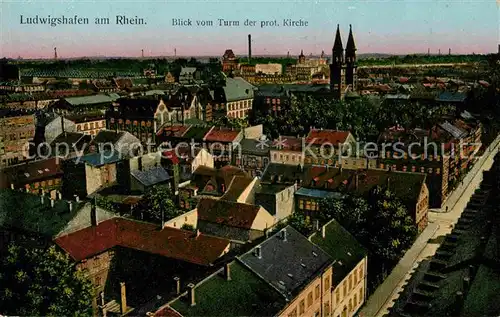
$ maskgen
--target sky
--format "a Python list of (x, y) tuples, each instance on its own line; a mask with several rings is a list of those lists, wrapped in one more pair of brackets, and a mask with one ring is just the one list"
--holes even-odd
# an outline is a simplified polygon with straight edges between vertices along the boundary
[[(331, 54), (336, 26), (340, 25), (344, 46), (351, 24), (359, 53), (383, 53), (394, 54), (427, 53), (428, 49), (433, 53), (447, 54), (449, 48), (455, 54), (489, 53), (496, 52), (500, 41), (500, 0), (301, 0), (264, 1), (260, 0), (145, 0), (138, 1), (112, 0), (89, 1), (85, 0), (39, 0), (23, 1), (0, 0), (0, 57), (53, 58), (55, 46), (59, 57), (108, 56), (140, 57), (142, 48), (145, 56), (173, 56), (175, 50), (178, 56), (221, 56), (226, 49), (232, 49), (236, 55), (247, 55), (248, 34), (252, 34), (252, 55), (287, 54), (297, 56), (303, 48), (305, 54), (319, 55), (323, 49), (326, 54)], [(41, 18), (52, 17), (85, 17), (89, 19), (89, 25), (58, 25), (54, 27), (44, 24), (21, 24), (21, 15), (25, 21), (36, 16)], [(116, 15), (144, 18), (146, 25), (115, 25)], [(286, 27), (281, 24), (288, 18), (309, 22), (307, 27)], [(240, 21), (240, 26), (222, 27), (217, 26), (217, 19)], [(172, 19), (191, 19), (193, 26), (180, 27), (172, 25)], [(214, 20), (214, 27), (196, 27), (196, 20)], [(109, 17), (110, 25), (94, 25), (95, 17)], [(261, 27), (261, 21), (275, 21), (280, 25), (275, 27)], [(258, 21), (256, 26), (243, 26), (245, 19)]]

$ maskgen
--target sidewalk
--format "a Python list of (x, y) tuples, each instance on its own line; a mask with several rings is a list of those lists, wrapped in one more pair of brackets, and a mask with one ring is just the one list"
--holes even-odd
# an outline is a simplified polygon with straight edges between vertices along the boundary
[(441, 208), (430, 209), (429, 211), (433, 212), (437, 212), (441, 213), (446, 212), (446, 207), (448, 207), (448, 211), (451, 211), (467, 189), (472, 181), (476, 178), (476, 176), (484, 170), (484, 166), (488, 159), (496, 154), (500, 146), (500, 136), (498, 136), (490, 145), (486, 150), (483, 155), (476, 163), (473, 167), (465, 177), (461, 183), (448, 197), (444, 203)]
[(379, 312), (388, 300), (397, 289), (398, 284), (403, 280), (406, 275), (413, 267), (416, 260), (427, 244), (429, 239), (432, 238), (439, 227), (439, 225), (435, 223), (429, 223), (428, 225), (416, 240), (412, 247), (408, 250), (403, 257), (394, 268), (390, 274), (369, 298), (365, 305), (357, 315), (361, 317), (375, 317)]

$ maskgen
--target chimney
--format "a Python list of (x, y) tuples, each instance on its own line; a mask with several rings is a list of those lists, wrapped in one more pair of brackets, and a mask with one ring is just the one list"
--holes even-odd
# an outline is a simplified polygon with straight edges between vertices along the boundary
[(319, 231), (319, 220), (316, 219), (314, 223), (314, 227), (315, 231)]
[(464, 299), (464, 293), (461, 291), (457, 291), (455, 297), (456, 297), (455, 302), (455, 312), (458, 313), (459, 313), (463, 305)]
[(190, 306), (194, 306), (196, 305), (195, 296), (195, 285), (193, 283), (189, 283), (188, 285), (189, 291), (188, 295), (190, 303)]
[(63, 115), (60, 116), (61, 122), (61, 128), (62, 134), (67, 135), (65, 134), (64, 123), (64, 119)]
[(470, 277), (464, 277), (463, 280), (463, 291), (465, 292), (469, 289), (470, 285)]
[(15, 190), (14, 184), (12, 182), (11, 184), (11, 189), (14, 190)]
[(138, 159), (138, 170), (141, 171), (143, 170), (142, 157), (143, 156), (139, 156)]
[(78, 195), (75, 195), (75, 201), (78, 202), (80, 201), (80, 199)]
[(359, 174), (356, 173), (355, 178), (355, 190), (358, 190), (359, 188)]
[(251, 60), (251, 59), (252, 55), (251, 57), (252, 52), (251, 47), (251, 34), (249, 34), (248, 37), (248, 62), (252, 61)]
[(97, 220), (96, 203), (96, 198), (94, 198), (91, 204), (91, 210), (90, 214), (91, 220), (91, 226), (94, 227), (98, 225)]
[(44, 204), (44, 200), (45, 196), (42, 194), (40, 198), (41, 204), (43, 205)]
[(179, 295), (181, 291), (181, 289), (180, 278), (178, 277), (174, 277), (174, 281), (176, 282), (176, 295)]
[(469, 277), (472, 278), (474, 274), (475, 270), (474, 266), (473, 265), (469, 265), (468, 270)]
[(326, 236), (326, 225), (323, 225), (321, 229), (322, 238), (324, 239)]
[(71, 212), (73, 208), (73, 202), (71, 201), (68, 202), (69, 211)]
[(124, 282), (120, 282), (121, 294), (121, 314), (123, 314), (127, 311), (126, 294), (126, 286)]
[(286, 229), (282, 229), (281, 233), (281, 237), (283, 241), (287, 241), (287, 233)]
[(50, 199), (50, 203), (52, 208), (54, 207), (55, 201), (54, 199)]
[(62, 193), (58, 191), (56, 194), (56, 196), (58, 200), (62, 200)]
[(254, 253), (256, 257), (260, 259), (262, 258), (261, 251), (261, 246), (256, 246), (254, 250)]
[(230, 264), (228, 263), (226, 263), (224, 267), (224, 276), (226, 280), (226, 281), (230, 281), (231, 279)]

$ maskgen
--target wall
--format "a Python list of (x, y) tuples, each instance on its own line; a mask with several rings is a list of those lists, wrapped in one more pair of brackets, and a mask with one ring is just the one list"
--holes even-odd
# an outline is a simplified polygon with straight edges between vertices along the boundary
[(255, 200), (255, 192), (256, 188), (260, 183), (259, 179), (256, 176), (251, 183), (245, 189), (240, 195), (237, 200), (237, 202), (250, 204), (254, 204)]
[(263, 125), (257, 125), (255, 126), (249, 127), (244, 129), (244, 138), (247, 139), (252, 139), (259, 140), (263, 135)]
[(255, 230), (264, 231), (269, 228), (273, 226), (275, 222), (275, 218), (266, 210), (262, 207), (261, 206), (252, 224), (251, 229)]
[(76, 131), (79, 132), (94, 136), (98, 134), (99, 132), (100, 131), (105, 129), (106, 127), (106, 120), (104, 119), (102, 120), (97, 120), (78, 123), (76, 125)]
[[(365, 257), (355, 267), (339, 284), (334, 286), (332, 293), (333, 312), (332, 316), (334, 317), (353, 316), (366, 300), (367, 257)], [(351, 279), (351, 288), (349, 288), (349, 279)], [(345, 315), (342, 314), (344, 310), (347, 311)], [(349, 304), (351, 304), (351, 310), (349, 310)]]
[(303, 152), (294, 151), (276, 150), (272, 150), (270, 151), (271, 163), (277, 163), (293, 165), (299, 165), (299, 164), (303, 165), (304, 163), (304, 157)]
[(271, 64), (256, 64), (255, 67), (255, 73), (259, 73), (260, 72), (264, 74), (274, 75), (275, 74), (281, 75), (282, 73), (282, 65), (280, 64), (273, 64), (269, 63)]
[(296, 316), (330, 316), (329, 312), (332, 308), (331, 292), (332, 272), (332, 268), (331, 266), (306, 286), (290, 303), (286, 308), (279, 313), (279, 316), (287, 317)]
[(286, 188), (282, 191), (276, 194), (276, 214), (275, 216), (278, 221), (282, 220), (288, 217), (293, 213), (295, 209), (294, 196), (296, 190), (295, 186), (291, 186)]
[(196, 229), (198, 220), (197, 210), (196, 208), (183, 214), (177, 217), (165, 222), (164, 227), (170, 227), (180, 229), (185, 224), (191, 225), (194, 229), (195, 227)]
[(102, 186), (101, 171), (100, 169), (87, 164), (85, 164), (86, 187), (87, 195), (89, 195), (96, 191), (98, 188)]
[(191, 164), (191, 172), (193, 173), (199, 165), (200, 166), (205, 166), (209, 167), (214, 168), (214, 161), (213, 157), (207, 150), (203, 149), (201, 149), (194, 159), (192, 163)]

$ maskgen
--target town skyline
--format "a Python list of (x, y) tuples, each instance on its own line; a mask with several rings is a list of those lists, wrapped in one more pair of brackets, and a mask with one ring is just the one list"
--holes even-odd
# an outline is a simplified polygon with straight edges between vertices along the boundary
[[(160, 56), (220, 56), (226, 48), (231, 48), (239, 57), (247, 54), (247, 35), (252, 34), (253, 55), (298, 55), (302, 49), (306, 55), (318, 55), (323, 51), (330, 56), (337, 24), (340, 25), (343, 43), (347, 40), (350, 23), (359, 44), (357, 52), (369, 54), (426, 54), (429, 49), (432, 54), (447, 54), (450, 48), (452, 54), (484, 54), (496, 52), (498, 44), (498, 4), (488, 1), (461, 2), (441, 1), (437, 3), (426, 1), (401, 1), (369, 2), (358, 1), (323, 2), (272, 2), (263, 9), (263, 4), (245, 2), (232, 5), (234, 10), (229, 10), (224, 2), (198, 1), (197, 6), (187, 13), (183, 4), (175, 2), (141, 6), (125, 2), (119, 6), (110, 1), (104, 2), (97, 8), (86, 3), (65, 2), (67, 6), (56, 6), (41, 2), (25, 6), (20, 2), (6, 2), (2, 4), (5, 19), (1, 21), (2, 46), (0, 50), (0, 56), (10, 58), (52, 58), (53, 48), (57, 47), (60, 58), (95, 57), (140, 57), (143, 49), (145, 57)], [(19, 23), (20, 17), (59, 17), (64, 16), (73, 17), (77, 12), (79, 17), (90, 17), (90, 25), (28, 25)], [(185, 18), (217, 21), (221, 18), (241, 21), (240, 26), (232, 27), (172, 27), (172, 19)], [(146, 19), (147, 25), (93, 25), (92, 18), (100, 16), (111, 16), (127, 13)], [(276, 27), (244, 26), (244, 21), (249, 18), (256, 20), (282, 20), (286, 18), (308, 21), (308, 27)]]

